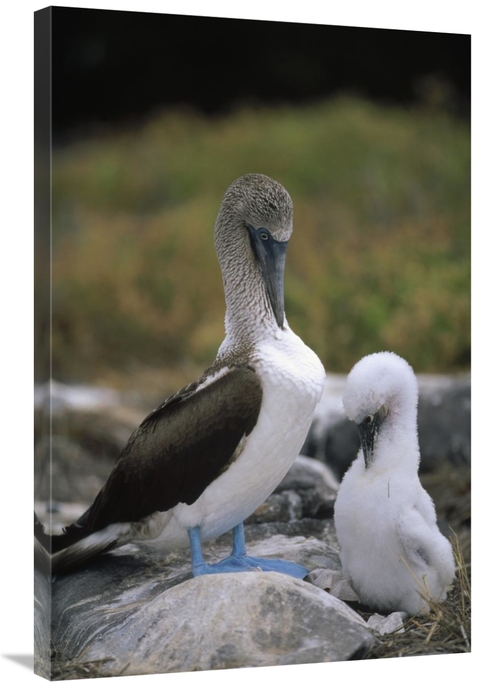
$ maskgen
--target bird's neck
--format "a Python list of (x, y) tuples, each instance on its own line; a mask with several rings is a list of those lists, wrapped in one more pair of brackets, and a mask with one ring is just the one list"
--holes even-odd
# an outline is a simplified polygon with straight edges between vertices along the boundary
[(416, 413), (407, 412), (392, 422), (388, 419), (379, 434), (372, 464), (378, 470), (390, 469), (392, 471), (408, 472), (413, 474), (418, 468), (420, 457), (416, 419)]
[(267, 291), (260, 268), (252, 255), (248, 255), (246, 260), (228, 262), (223, 268), (223, 279), (226, 307), (225, 322), (226, 340), (234, 344), (246, 343), (253, 344), (264, 338), (271, 336), (279, 330), (268, 296)]

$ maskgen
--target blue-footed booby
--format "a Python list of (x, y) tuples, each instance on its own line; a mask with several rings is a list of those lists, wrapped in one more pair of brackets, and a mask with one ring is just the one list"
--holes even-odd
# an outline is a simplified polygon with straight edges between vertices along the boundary
[(443, 601), (455, 575), (454, 558), (450, 542), (438, 529), (433, 501), (420, 483), (418, 469), (420, 459), (417, 428), (418, 390), (416, 376), (408, 363), (394, 353), (383, 352), (366, 356), (355, 365), (348, 376), (343, 398), (344, 408), (348, 418), (357, 424), (361, 440), (360, 452), (341, 482), (335, 505), (335, 525), (339, 543), (342, 570), (363, 603), (375, 610), (384, 612), (401, 611), (411, 615), (428, 612), (430, 600)]
[[(196, 381), (171, 396), (143, 420), (125, 446), (108, 479), (89, 509), (59, 537), (52, 537), (53, 569), (54, 573), (104, 550), (139, 541), (165, 551), (190, 545), (193, 575), (256, 569), (280, 571), (301, 578), (307, 574), (305, 567), (286, 561), (251, 558), (247, 557), (242, 522), (268, 497), (284, 477), (303, 444), (323, 389), (325, 372), (317, 356), (291, 330), (285, 317), (283, 281), (286, 249), (292, 233), (292, 201), (286, 190), (277, 182), (262, 174), (248, 174), (231, 183), (224, 196), (215, 223), (215, 246), (222, 273), (226, 304), (225, 327), (226, 335), (213, 364)], [(219, 563), (205, 564), (202, 553), (202, 542), (233, 529), (233, 553)]]

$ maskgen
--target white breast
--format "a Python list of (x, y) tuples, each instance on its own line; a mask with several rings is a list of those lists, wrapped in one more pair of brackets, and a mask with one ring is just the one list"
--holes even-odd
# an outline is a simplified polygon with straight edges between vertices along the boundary
[(234, 527), (247, 517), (268, 497), (283, 478), (301, 449), (312, 421), (313, 413), (323, 391), (325, 371), (317, 356), (289, 328), (257, 345), (252, 356), (252, 363), (261, 381), (263, 389), (262, 405), (257, 423), (249, 436), (243, 439), (240, 455), (224, 473), (208, 487), (199, 499), (190, 506), (181, 503), (165, 516), (166, 526), (161, 535), (154, 543), (165, 548), (188, 546), (187, 528), (199, 525), (202, 540), (218, 536)]
[(345, 476), (340, 486), (335, 505), (335, 526), (340, 548), (340, 557), (344, 574), (349, 577), (353, 587), (363, 601), (381, 609), (385, 608), (387, 600), (399, 595), (395, 588), (402, 583), (405, 588), (411, 583), (411, 579), (400, 558), (403, 553), (400, 549), (396, 529), (396, 524), (400, 508), (397, 485), (393, 483), (391, 491), (391, 472), (385, 480), (381, 477), (369, 482), (369, 472), (365, 470), (363, 459), (360, 455)]
[[(453, 558), (449, 542), (440, 534), (435, 521), (435, 513), (430, 498), (421, 485), (416, 474), (412, 476), (388, 471), (378, 473), (374, 470), (365, 470), (363, 457), (359, 456), (344, 477), (338, 492), (335, 507), (335, 525), (340, 548), (342, 569), (363, 602), (375, 609), (384, 611), (403, 610), (413, 614), (426, 605), (419, 592), (425, 589), (436, 599), (444, 598), (446, 586), (453, 580)], [(422, 523), (421, 530), (413, 526), (414, 519)], [(423, 559), (417, 554), (421, 546)], [(412, 548), (416, 554), (412, 556)]]

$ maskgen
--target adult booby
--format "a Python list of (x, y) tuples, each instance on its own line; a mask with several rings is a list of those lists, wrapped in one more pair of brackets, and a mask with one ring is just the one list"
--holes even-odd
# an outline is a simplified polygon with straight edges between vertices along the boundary
[[(52, 538), (53, 570), (58, 571), (98, 552), (139, 540), (164, 551), (190, 545), (193, 575), (258, 569), (280, 571), (301, 578), (308, 573), (304, 567), (286, 561), (250, 558), (246, 555), (243, 522), (272, 492), (285, 475), (302, 446), (323, 389), (325, 372), (317, 356), (292, 332), (285, 317), (283, 283), (286, 248), (292, 232), (292, 204), (289, 194), (279, 183), (261, 174), (248, 174), (234, 181), (225, 192), (215, 224), (215, 246), (222, 273), (226, 301), (225, 338), (213, 363), (198, 380), (172, 395), (147, 417), (129, 439), (107, 481), (88, 510), (60, 536)], [(233, 529), (233, 549), (230, 556), (211, 566), (203, 561), (201, 542)]]
[(455, 575), (454, 559), (450, 542), (439, 532), (433, 500), (423, 488), (418, 477), (419, 449), (417, 430), (417, 407), (418, 395), (417, 380), (409, 364), (394, 353), (384, 352), (366, 356), (354, 366), (347, 378), (343, 401), (347, 416), (357, 424), (361, 440), (360, 453), (345, 475), (339, 489), (335, 506), (335, 525), (339, 543), (342, 569), (363, 603), (381, 612), (402, 611), (412, 615), (429, 611), (429, 599), (444, 600)]

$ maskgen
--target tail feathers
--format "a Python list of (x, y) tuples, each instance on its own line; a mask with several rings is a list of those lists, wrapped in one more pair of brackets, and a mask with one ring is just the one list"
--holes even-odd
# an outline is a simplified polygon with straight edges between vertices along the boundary
[(96, 532), (90, 532), (81, 522), (85, 522), (82, 516), (79, 521), (67, 527), (61, 535), (52, 535), (47, 534), (35, 511), (34, 518), (35, 552), (35, 567), (46, 573), (58, 573), (65, 572), (78, 566), (98, 554), (108, 551), (129, 541), (131, 537), (130, 525), (123, 523), (112, 524)]
[(34, 528), (35, 544), (40, 550), (43, 549), (48, 554), (54, 554), (72, 545), (90, 534), (84, 526), (80, 525), (78, 521), (64, 529), (62, 535), (51, 535), (46, 533), (44, 528), (35, 511), (34, 516)]
[(86, 537), (90, 534), (86, 528), (76, 524), (72, 524), (64, 529), (62, 534), (51, 536), (51, 553), (54, 554), (75, 544)]
[(63, 534), (52, 538), (53, 545), (51, 561), (53, 573), (65, 572), (80, 565), (96, 555), (112, 549), (126, 543), (126, 539), (123, 524), (115, 524), (90, 534), (83, 529), (73, 525)]

